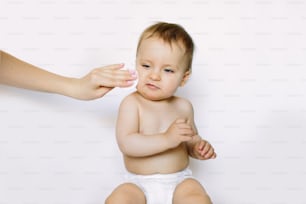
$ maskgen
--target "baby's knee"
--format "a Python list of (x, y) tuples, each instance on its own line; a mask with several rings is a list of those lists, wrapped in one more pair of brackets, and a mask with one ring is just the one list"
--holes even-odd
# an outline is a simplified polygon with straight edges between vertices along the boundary
[(106, 198), (105, 203), (106, 204), (119, 204), (117, 203), (124, 204), (145, 204), (145, 198), (144, 194), (136, 185), (128, 183), (124, 184), (122, 184), (119, 186)]
[(212, 203), (210, 198), (208, 194), (206, 192), (204, 188), (197, 180), (193, 179), (187, 179), (183, 181), (183, 182), (179, 184), (175, 190), (174, 195), (173, 202), (174, 204), (187, 203), (201, 203), (210, 204)]

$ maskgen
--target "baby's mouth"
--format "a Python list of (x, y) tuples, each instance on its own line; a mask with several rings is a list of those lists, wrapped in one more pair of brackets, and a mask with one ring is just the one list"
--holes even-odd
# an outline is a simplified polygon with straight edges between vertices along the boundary
[(151, 83), (147, 83), (146, 86), (151, 89), (159, 89), (159, 87)]

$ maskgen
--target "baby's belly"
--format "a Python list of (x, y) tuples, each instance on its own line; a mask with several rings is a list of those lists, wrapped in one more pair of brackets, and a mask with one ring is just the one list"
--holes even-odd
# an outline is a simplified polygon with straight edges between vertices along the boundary
[(173, 173), (184, 169), (188, 166), (189, 162), (189, 157), (187, 152), (184, 146), (182, 145), (177, 148), (169, 150), (165, 152), (151, 156), (145, 157), (134, 157), (124, 156), (125, 165), (127, 170), (132, 173), (145, 175), (150, 174), (157, 174), (155, 173), (166, 174)]

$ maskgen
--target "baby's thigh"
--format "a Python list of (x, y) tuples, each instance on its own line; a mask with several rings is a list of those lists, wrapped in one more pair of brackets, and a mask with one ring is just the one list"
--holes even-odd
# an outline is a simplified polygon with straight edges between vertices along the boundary
[(211, 201), (203, 186), (196, 180), (191, 178), (189, 178), (180, 183), (176, 188), (173, 195), (173, 204), (190, 203), (200, 203), (211, 204)]
[(145, 204), (146, 202), (145, 196), (143, 192), (139, 187), (134, 184), (130, 183), (124, 183), (126, 184), (122, 184), (115, 189), (106, 200), (105, 204), (119, 204), (117, 203), (124, 204)]

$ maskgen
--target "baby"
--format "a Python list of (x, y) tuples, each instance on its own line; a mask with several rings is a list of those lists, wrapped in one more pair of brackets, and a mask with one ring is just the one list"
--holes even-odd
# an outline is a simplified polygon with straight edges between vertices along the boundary
[(120, 106), (116, 129), (117, 142), (124, 157), (125, 166), (128, 172), (126, 176), (126, 182), (115, 189), (106, 200), (106, 204), (172, 204), (200, 204), (212, 204), (211, 200), (200, 183), (192, 177), (192, 172), (188, 169), (189, 161), (189, 156), (200, 160), (211, 159), (216, 157), (213, 147), (199, 136), (194, 121), (193, 105), (186, 99), (174, 95), (178, 87), (183, 86), (187, 81), (191, 73), (194, 45), (191, 37), (180, 25), (161, 22), (148, 27), (142, 34), (137, 47), (136, 66), (139, 81), (136, 87), (136, 91), (125, 97)]

